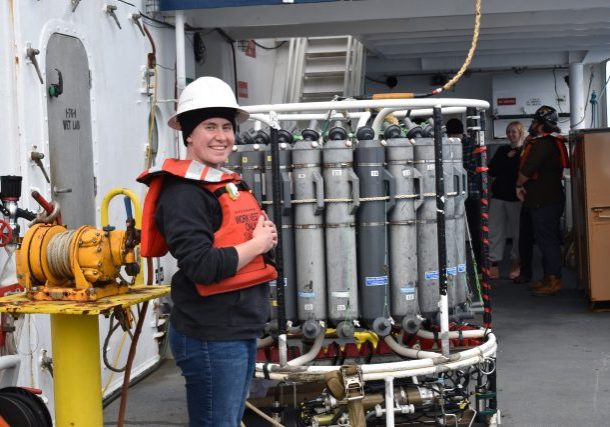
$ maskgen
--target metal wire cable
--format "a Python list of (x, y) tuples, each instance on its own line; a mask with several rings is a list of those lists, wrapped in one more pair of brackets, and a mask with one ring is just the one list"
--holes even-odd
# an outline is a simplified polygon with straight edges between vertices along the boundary
[(47, 261), (51, 270), (55, 276), (65, 279), (73, 279), (73, 274), (70, 261), (70, 245), (77, 230), (70, 230), (58, 234), (52, 237), (49, 243), (47, 251)]

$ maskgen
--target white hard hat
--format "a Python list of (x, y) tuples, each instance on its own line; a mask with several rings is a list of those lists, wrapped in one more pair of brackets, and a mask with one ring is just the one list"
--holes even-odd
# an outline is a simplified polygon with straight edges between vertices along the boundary
[(182, 113), (194, 110), (208, 108), (232, 108), (236, 110), (235, 119), (237, 123), (242, 123), (248, 119), (249, 113), (239, 107), (236, 101), (233, 91), (229, 85), (222, 80), (215, 77), (206, 76), (198, 78), (185, 87), (180, 96), (176, 113), (169, 119), (168, 124), (172, 129), (181, 130), (181, 126), (177, 118)]

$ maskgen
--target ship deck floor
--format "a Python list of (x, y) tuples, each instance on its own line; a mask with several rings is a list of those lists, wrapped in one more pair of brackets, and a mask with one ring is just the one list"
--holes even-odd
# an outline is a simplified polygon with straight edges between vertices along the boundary
[[(492, 289), (493, 324), (498, 340), (497, 375), (498, 387), (498, 406), (501, 410), (503, 426), (527, 427), (558, 426), (563, 427), (610, 426), (610, 312), (590, 312), (588, 302), (577, 286), (574, 272), (564, 268), (564, 289), (554, 296), (542, 298), (531, 295), (526, 285), (517, 285), (508, 280), (495, 280)], [(130, 391), (125, 426), (184, 426), (187, 422), (185, 394), (183, 379), (172, 360), (167, 360), (160, 368), (134, 386)], [(116, 425), (119, 402), (118, 398), (104, 409), (105, 426)], [(505, 273), (509, 266), (503, 265)]]

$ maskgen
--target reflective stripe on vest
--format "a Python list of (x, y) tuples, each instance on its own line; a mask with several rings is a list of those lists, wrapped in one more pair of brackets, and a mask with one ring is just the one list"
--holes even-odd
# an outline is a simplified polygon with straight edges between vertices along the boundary
[[(217, 197), (222, 211), (222, 225), (214, 234), (213, 248), (231, 247), (250, 240), (254, 229), (262, 212), (255, 198), (247, 189), (241, 188), (240, 176), (225, 169), (214, 169), (195, 161), (167, 159), (161, 168), (152, 168), (142, 173), (137, 180), (150, 186), (145, 200), (142, 223), (141, 254), (146, 257), (158, 257), (167, 254), (168, 248), (164, 237), (156, 227), (155, 216), (158, 199), (163, 187), (164, 177), (169, 174), (182, 178), (199, 182), (203, 187)], [(205, 296), (232, 291), (249, 287), (275, 279), (277, 275), (275, 268), (266, 263), (262, 255), (258, 255), (248, 264), (241, 269), (233, 276), (212, 284), (197, 284), (198, 294)]]

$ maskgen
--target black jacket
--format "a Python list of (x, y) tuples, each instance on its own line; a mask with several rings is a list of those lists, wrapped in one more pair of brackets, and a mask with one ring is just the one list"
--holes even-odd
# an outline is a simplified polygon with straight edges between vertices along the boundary
[(235, 274), (238, 262), (237, 251), (233, 248), (212, 248), (214, 232), (220, 227), (222, 220), (221, 208), (215, 196), (194, 182), (174, 177), (167, 177), (157, 205), (157, 209), (155, 217), (158, 228), (165, 238), (171, 254), (177, 259), (179, 270), (173, 275), (171, 294), (174, 303), (171, 315), (171, 324), (179, 331), (188, 336), (203, 340), (232, 340), (256, 338), (260, 335), (269, 316), (270, 310), (269, 289), (267, 284), (258, 285), (243, 290), (203, 297), (198, 294), (195, 283), (212, 283)]
[(491, 192), (492, 198), (508, 201), (518, 201), (515, 191), (519, 168), (520, 160), (521, 148), (513, 148), (509, 145), (504, 145), (499, 147), (489, 163), (489, 173), (494, 179), (491, 188)]

